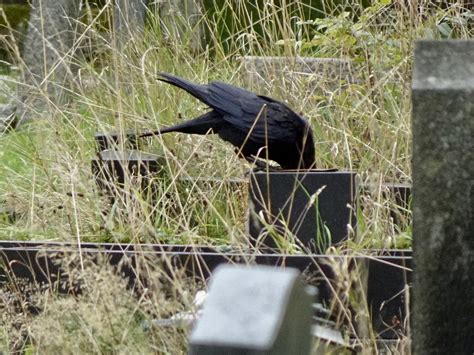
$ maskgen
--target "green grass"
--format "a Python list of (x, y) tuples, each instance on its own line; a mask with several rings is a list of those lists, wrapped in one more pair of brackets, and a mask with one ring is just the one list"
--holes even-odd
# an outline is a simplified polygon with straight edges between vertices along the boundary
[[(148, 130), (195, 116), (206, 108), (184, 92), (156, 81), (157, 72), (171, 72), (197, 82), (220, 80), (248, 88), (284, 101), (309, 119), (315, 133), (318, 167), (356, 170), (362, 183), (370, 186), (370, 194), (362, 196), (357, 214), (359, 223), (357, 236), (329, 252), (353, 255), (371, 247), (411, 247), (411, 226), (407, 223), (399, 229), (389, 217), (390, 202), (382, 192), (383, 182), (411, 182), (411, 151), (410, 92), (413, 44), (416, 39), (472, 38), (472, 12), (466, 12), (457, 2), (443, 8), (421, 1), (417, 10), (400, 1), (374, 1), (372, 6), (364, 9), (356, 5), (330, 10), (325, 19), (303, 18), (282, 21), (290, 12), (289, 7), (269, 6), (256, 17), (242, 6), (226, 0), (224, 6), (227, 18), (238, 30), (225, 45), (219, 41), (222, 22), (218, 15), (202, 18), (201, 22), (208, 34), (209, 44), (202, 52), (192, 51), (192, 28), (187, 28), (180, 38), (164, 38), (157, 18), (150, 18), (144, 33), (119, 52), (102, 32), (88, 32), (95, 49), (89, 61), (77, 61), (80, 75), (71, 90), (70, 101), (64, 105), (47, 105), (31, 124), (0, 136), (0, 201), (3, 206), (16, 210), (16, 220), (0, 218), (0, 238), (67, 241), (157, 242), (246, 247), (246, 225), (248, 205), (248, 187), (220, 182), (189, 182), (190, 178), (230, 179), (244, 176), (250, 166), (236, 157), (232, 147), (213, 136), (190, 136), (173, 134), (146, 140), (142, 150), (164, 157), (164, 170), (155, 178), (157, 193), (153, 201), (141, 195), (133, 184), (126, 187), (131, 197), (112, 206), (100, 193), (91, 174), (90, 161), (95, 155), (93, 136), (96, 131)], [(85, 352), (133, 352), (141, 346), (144, 352), (184, 353), (187, 330), (161, 330), (149, 335), (140, 326), (140, 320), (172, 314), (176, 310), (189, 309), (195, 285), (191, 287), (181, 275), (176, 275), (166, 289), (167, 299), (136, 299), (124, 288), (103, 281), (103, 274), (89, 264), (77, 277), (86, 278), (91, 285), (83, 297), (68, 297), (32, 290), (33, 299), (22, 300), (27, 304), (38, 303), (43, 311), (40, 316), (18, 311), (16, 302), (24, 297), (15, 289), (2, 291), (3, 300), (14, 299), (13, 304), (5, 303), (0, 334), (0, 350), (20, 347), (28, 353), (50, 353), (64, 348)], [(354, 81), (320, 80), (316, 84), (304, 76), (277, 77), (270, 85), (250, 84), (239, 58), (245, 55), (283, 55), (352, 59)], [(348, 285), (361, 284), (361, 275), (342, 265), (334, 265), (344, 296), (335, 307), (342, 312), (341, 318), (356, 328), (348, 314), (349, 301), (363, 308), (362, 295), (353, 295)], [(369, 341), (359, 340), (368, 353), (373, 350), (376, 334), (370, 333)], [(304, 13), (302, 1), (292, 3), (291, 13)], [(118, 310), (106, 324), (102, 323), (112, 307)], [(151, 276), (151, 263), (145, 263), (144, 274)], [(241, 25), (258, 20), (258, 34), (252, 26)], [(399, 352), (403, 353), (409, 338), (404, 336)], [(106, 270), (108, 277), (115, 280), (114, 271)], [(101, 20), (112, 12), (100, 12)], [(241, 16), (248, 16), (247, 20), (237, 23)], [(93, 23), (95, 11), (87, 23)], [(153, 297), (161, 294), (158, 287)], [(0, 101), (7, 101), (7, 92)]]

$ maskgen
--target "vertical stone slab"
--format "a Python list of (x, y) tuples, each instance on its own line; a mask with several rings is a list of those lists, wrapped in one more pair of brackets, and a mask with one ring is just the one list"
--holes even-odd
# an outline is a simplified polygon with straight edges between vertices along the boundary
[(65, 88), (70, 88), (74, 75), (74, 68), (73, 64), (75, 53), (74, 43), (76, 35), (77, 21), (80, 9), (80, 1), (72, 0), (34, 0), (30, 3), (32, 7), (28, 29), (28, 33), (25, 40), (23, 58), (24, 62), (23, 71), (23, 84), (19, 89), (19, 99), (21, 103), (16, 111), (21, 122), (34, 118), (35, 113), (42, 110), (49, 103), (57, 104), (65, 101)]
[(116, 39), (116, 45), (118, 49), (123, 48), (128, 42), (133, 40), (136, 37), (142, 35), (144, 29), (146, 10), (147, 9), (146, 0), (115, 0), (114, 15), (114, 28)]
[(413, 236), (414, 243), (413, 326), (413, 354), (453, 354), (474, 352), (474, 137), (474, 41), (421, 41), (416, 44), (413, 80)]
[(270, 172), (260, 171), (250, 174), (250, 211), (248, 228), (252, 243), (257, 247), (284, 248), (289, 242), (302, 246), (316, 253), (324, 252), (328, 247), (344, 240), (356, 229), (356, 203), (357, 181), (355, 172), (339, 171), (280, 171)]
[[(203, 20), (203, 5), (202, 0), (167, 0), (159, 2), (160, 22), (163, 33), (168, 40), (172, 42), (183, 44), (189, 41), (189, 48), (194, 52), (200, 52), (204, 47), (205, 33)], [(185, 36), (190, 36), (187, 40)]]

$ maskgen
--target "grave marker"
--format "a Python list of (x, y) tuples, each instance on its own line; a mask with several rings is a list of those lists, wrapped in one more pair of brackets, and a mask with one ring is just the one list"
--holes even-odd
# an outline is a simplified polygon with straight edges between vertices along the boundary
[(312, 311), (311, 306), (312, 298), (307, 291), (298, 270), (289, 268), (283, 269), (261, 266), (234, 266), (226, 265), (218, 267), (212, 276), (210, 290), (205, 303), (202, 315), (190, 337), (190, 354), (194, 355), (207, 354), (249, 354), (260, 355), (309, 354), (311, 342), (311, 321)]
[(414, 260), (413, 352), (417, 354), (453, 354), (474, 352), (474, 144), (474, 41), (421, 41), (416, 44), (413, 83), (413, 239)]

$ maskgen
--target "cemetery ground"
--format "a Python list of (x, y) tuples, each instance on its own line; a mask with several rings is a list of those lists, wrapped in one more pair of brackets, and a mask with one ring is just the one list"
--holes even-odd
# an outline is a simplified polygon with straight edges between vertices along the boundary
[[(348, 12), (335, 12), (315, 22), (281, 22), (276, 8), (268, 7), (260, 20), (264, 35), (249, 27), (235, 34), (225, 46), (219, 39), (217, 19), (204, 18), (203, 23), (209, 33), (209, 45), (200, 51), (190, 50), (194, 28), (183, 31), (179, 39), (163, 35), (158, 19), (150, 19), (143, 33), (118, 51), (109, 37), (90, 25), (78, 44), (84, 55), (69, 60), (78, 68), (74, 85), (67, 88), (68, 102), (61, 103), (46, 100), (46, 105), (35, 113), (33, 120), (0, 136), (0, 240), (84, 243), (164, 244), (212, 247), (219, 252), (254, 252), (248, 244), (247, 227), (249, 194), (246, 174), (251, 166), (238, 158), (231, 147), (214, 136), (192, 136), (177, 134), (148, 138), (140, 142), (142, 151), (163, 157), (163, 168), (155, 178), (153, 199), (131, 186), (128, 194), (112, 203), (98, 188), (91, 171), (91, 161), (96, 155), (95, 132), (146, 131), (194, 117), (207, 109), (186, 93), (156, 81), (157, 72), (171, 72), (198, 82), (221, 80), (285, 101), (309, 120), (315, 134), (317, 167), (323, 169), (335, 168), (357, 172), (359, 179), (357, 229), (343, 242), (327, 249), (327, 255), (344, 256), (373, 255), (373, 250), (407, 249), (411, 247), (411, 213), (409, 208), (398, 212), (399, 221), (393, 223), (393, 200), (386, 191), (385, 183), (411, 183), (411, 77), (414, 41), (418, 39), (472, 38), (472, 14), (457, 4), (441, 7), (425, 4), (416, 9), (397, 2), (376, 1), (366, 9), (353, 8), (358, 17)], [(31, 353), (182, 353), (186, 351), (189, 326), (154, 327), (151, 320), (168, 318), (177, 313), (193, 311), (195, 293), (206, 287), (179, 268), (168, 272), (170, 260), (141, 257), (137, 260), (138, 279), (144, 280), (132, 291), (121, 273), (101, 257), (72, 253), (61, 260), (70, 285), (81, 284), (81, 291), (71, 296), (58, 292), (65, 284), (24, 284), (13, 278), (0, 292), (0, 353), (12, 351)], [(347, 341), (363, 353), (376, 353), (379, 334), (372, 329), (363, 283), (365, 275), (361, 268), (328, 257), (326, 263), (333, 268), (337, 295), (333, 304), (327, 305)], [(246, 56), (295, 56), (351, 59), (350, 80), (329, 77), (315, 81), (312, 75), (293, 73), (266, 84), (251, 83), (240, 58)], [(399, 332), (391, 350), (395, 353), (410, 353), (409, 316), (397, 325)], [(14, 70), (0, 84), (0, 102), (5, 102), (21, 84)], [(306, 251), (296, 243), (286, 243), (280, 252), (301, 256)], [(45, 86), (35, 90), (46, 98)]]

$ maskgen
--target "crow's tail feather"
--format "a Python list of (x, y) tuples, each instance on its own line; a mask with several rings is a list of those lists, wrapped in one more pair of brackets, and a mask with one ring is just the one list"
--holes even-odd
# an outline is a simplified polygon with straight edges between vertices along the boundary
[(219, 114), (214, 111), (210, 111), (194, 119), (169, 127), (164, 128), (151, 132), (146, 132), (140, 135), (140, 137), (147, 137), (172, 132), (178, 132), (182, 133), (204, 135), (211, 132), (216, 134), (223, 122)]
[(186, 91), (199, 100), (207, 104), (208, 104), (207, 96), (208, 94), (206, 85), (196, 84), (182, 78), (166, 73), (160, 73), (158, 80), (164, 82), (165, 82), (182, 89)]

